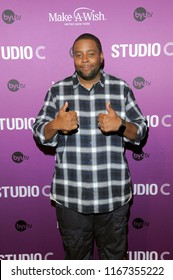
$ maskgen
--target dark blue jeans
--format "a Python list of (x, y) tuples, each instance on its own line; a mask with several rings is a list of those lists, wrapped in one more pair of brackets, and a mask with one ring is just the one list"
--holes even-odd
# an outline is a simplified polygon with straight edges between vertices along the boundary
[(89, 260), (93, 258), (93, 250), (94, 242), (95, 240), (98, 250), (99, 258), (103, 260), (118, 260), (125, 259), (126, 255), (127, 247), (127, 230), (128, 220), (129, 204), (127, 204), (111, 212), (100, 214), (85, 214), (79, 213), (68, 208), (57, 206), (56, 207), (57, 220), (59, 225), (59, 229), (62, 237), (66, 260)]

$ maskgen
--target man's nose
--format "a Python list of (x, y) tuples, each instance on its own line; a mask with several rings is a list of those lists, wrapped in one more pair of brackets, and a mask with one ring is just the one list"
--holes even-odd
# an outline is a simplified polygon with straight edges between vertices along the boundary
[(82, 62), (86, 62), (90, 59), (88, 59), (88, 54), (83, 54), (82, 58)]

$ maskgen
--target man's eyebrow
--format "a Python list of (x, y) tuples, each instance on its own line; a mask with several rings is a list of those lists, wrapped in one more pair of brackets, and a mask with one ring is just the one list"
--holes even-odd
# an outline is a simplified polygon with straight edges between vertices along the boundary
[[(96, 52), (96, 49), (90, 49), (85, 52), (91, 52), (92, 51)], [(81, 52), (80, 53), (84, 52), (85, 51), (77, 50), (73, 53)]]

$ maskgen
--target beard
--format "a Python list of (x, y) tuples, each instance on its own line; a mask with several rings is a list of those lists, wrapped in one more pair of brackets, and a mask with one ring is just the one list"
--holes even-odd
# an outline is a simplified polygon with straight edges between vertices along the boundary
[(76, 69), (76, 71), (79, 77), (80, 77), (84, 80), (90, 81), (91, 80), (95, 78), (99, 72), (100, 71), (100, 67), (96, 69), (92, 69), (88, 74), (86, 74), (82, 71), (80, 69)]

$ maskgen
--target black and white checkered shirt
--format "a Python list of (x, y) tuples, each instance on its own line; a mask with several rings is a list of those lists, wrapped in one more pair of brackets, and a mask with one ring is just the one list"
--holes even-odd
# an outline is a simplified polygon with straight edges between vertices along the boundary
[[(147, 129), (145, 119), (137, 105), (132, 91), (124, 81), (109, 75), (102, 71), (100, 81), (89, 90), (86, 89), (80, 84), (76, 73), (72, 76), (65, 79), (53, 85), (51, 89), (47, 93), (43, 107), (39, 113), (33, 126), (33, 132), (37, 140), (44, 145), (57, 146), (56, 151), (56, 159), (54, 176), (53, 178), (51, 192), (53, 199), (64, 206), (85, 214), (109, 212), (127, 203), (132, 198), (131, 185), (131, 178), (127, 162), (124, 153), (124, 142), (129, 140), (114, 133), (104, 135), (98, 127), (97, 116), (101, 113), (106, 113), (106, 102), (110, 101), (112, 108), (117, 112), (119, 116), (127, 121), (134, 123), (138, 128), (138, 140), (134, 144), (139, 144), (141, 139), (144, 137)], [(46, 141), (44, 135), (44, 128), (46, 124), (55, 118), (60, 108), (64, 105), (65, 101), (68, 101), (69, 109), (77, 112), (79, 122), (79, 126), (78, 130), (71, 134), (65, 135), (58, 133), (50, 140)]]

